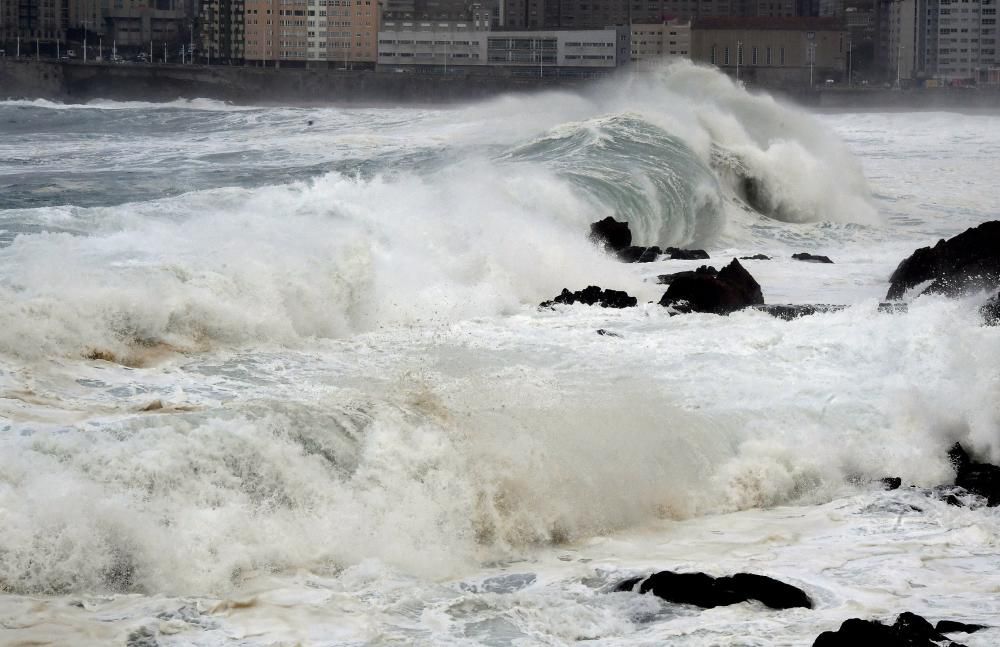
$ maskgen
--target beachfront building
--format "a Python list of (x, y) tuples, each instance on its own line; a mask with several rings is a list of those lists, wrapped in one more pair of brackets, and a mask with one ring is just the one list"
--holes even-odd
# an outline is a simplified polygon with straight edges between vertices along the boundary
[(395, 29), (383, 29), (378, 36), (378, 63), (381, 68), (432, 73), (458, 72), (531, 76), (573, 76), (608, 72), (628, 63), (630, 59), (629, 29), (611, 27), (599, 30), (499, 31), (476, 30), (464, 23), (402, 23)]
[(846, 33), (840, 21), (833, 18), (805, 17), (732, 17), (728, 18), (708, 18), (694, 21), (691, 32), (691, 57), (696, 61), (712, 64), (747, 83), (779, 88), (798, 88), (823, 83), (828, 79), (838, 81), (844, 79), (846, 59)]
[(655, 24), (643, 24), (639, 23), (631, 25), (631, 58), (633, 62), (662, 60), (666, 58), (690, 57), (691, 26), (689, 22), (674, 19)]

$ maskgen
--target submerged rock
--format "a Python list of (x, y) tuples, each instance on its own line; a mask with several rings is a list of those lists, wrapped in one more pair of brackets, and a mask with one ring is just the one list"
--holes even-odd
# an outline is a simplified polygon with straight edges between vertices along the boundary
[(881, 647), (937, 647), (942, 644), (958, 647), (957, 643), (952, 643), (924, 618), (908, 611), (899, 615), (892, 627), (877, 621), (854, 618), (846, 620), (836, 632), (828, 631), (819, 635), (813, 643), (813, 647), (857, 647), (863, 645), (869, 645)]
[(639, 593), (650, 593), (667, 601), (680, 604), (690, 604), (704, 608), (723, 606), (754, 600), (758, 601), (772, 608), (783, 609), (799, 607), (812, 608), (812, 601), (801, 589), (766, 576), (744, 573), (716, 578), (704, 573), (681, 573), (662, 571), (645, 578), (634, 578), (618, 584), (617, 591), (634, 591), (637, 584)]
[(767, 313), (777, 318), (787, 320), (791, 320), (820, 313), (833, 312), (845, 309), (848, 306), (842, 305), (818, 304), (769, 304), (765, 305), (758, 305), (752, 306), (756, 309)]
[(628, 222), (616, 220), (610, 216), (591, 224), (590, 240), (601, 245), (607, 250), (617, 252), (628, 248), (632, 242), (632, 236)]
[(763, 254), (754, 254), (756, 255), (740, 257), (740, 260), (771, 260), (771, 258)]
[(932, 282), (927, 287), (921, 290), (920, 294), (940, 294), (948, 296), (958, 296), (973, 290), (984, 289), (995, 289), (1000, 283), (1000, 221), (989, 221), (947, 240), (939, 240), (935, 246), (917, 249), (912, 255), (902, 261), (891, 276), (886, 299), (900, 299), (906, 291), (928, 281)]
[(548, 308), (556, 304), (562, 304), (571, 305), (577, 303), (589, 305), (598, 305), (609, 308), (625, 308), (637, 305), (637, 299), (622, 291), (606, 289), (602, 290), (599, 286), (589, 286), (583, 290), (571, 292), (567, 289), (563, 289), (560, 295), (549, 301), (543, 302), (538, 306)]
[(752, 305), (763, 305), (764, 301), (760, 286), (735, 258), (729, 264), (716, 274), (706, 272), (674, 278), (659, 302), (660, 306), (671, 307), (680, 312), (700, 312), (720, 314), (727, 314)]
[(955, 486), (962, 488), (971, 493), (984, 497), (987, 501), (987, 505), (991, 507), (1000, 505), (1000, 467), (991, 464), (975, 462), (969, 456), (960, 443), (956, 443), (948, 452), (949, 457), (956, 470)]
[(671, 260), (702, 260), (711, 258), (705, 250), (691, 249), (683, 249), (672, 247), (668, 247), (664, 252)]
[(815, 255), (808, 253), (797, 253), (792, 255), (793, 259), (806, 262), (821, 263), (832, 264), (833, 262), (829, 257), (821, 255)]

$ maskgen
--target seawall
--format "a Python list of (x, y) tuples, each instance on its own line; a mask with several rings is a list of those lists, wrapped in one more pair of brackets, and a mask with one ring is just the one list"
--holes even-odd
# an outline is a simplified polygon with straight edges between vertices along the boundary
[(0, 58), (0, 97), (51, 100), (78, 103), (95, 99), (165, 101), (178, 99), (209, 98), (241, 104), (304, 104), (317, 103), (381, 105), (386, 104), (436, 104), (475, 100), (506, 93), (580, 87), (586, 80), (521, 77), (498, 77), (459, 74), (439, 75), (366, 71), (290, 68), (281, 69), (229, 66), (121, 64), (18, 60)]

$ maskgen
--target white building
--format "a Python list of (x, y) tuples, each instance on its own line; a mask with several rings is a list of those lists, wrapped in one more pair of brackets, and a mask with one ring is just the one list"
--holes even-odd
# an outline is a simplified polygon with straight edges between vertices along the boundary
[(632, 24), (631, 29), (631, 58), (633, 62), (663, 59), (667, 57), (690, 57), (691, 27), (688, 21), (674, 20), (656, 24)]
[(627, 28), (608, 28), (601, 30), (555, 31), (484, 31), (459, 23), (407, 23), (391, 24), (386, 22), (378, 35), (378, 65), (403, 69), (407, 66), (420, 66), (436, 68), (483, 67), (528, 68), (544, 76), (546, 69), (613, 69), (628, 62), (630, 57), (629, 33)]

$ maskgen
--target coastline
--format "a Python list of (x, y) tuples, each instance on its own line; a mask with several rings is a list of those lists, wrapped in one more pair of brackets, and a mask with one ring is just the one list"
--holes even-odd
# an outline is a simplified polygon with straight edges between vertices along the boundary
[[(101, 99), (107, 100), (164, 102), (180, 99), (208, 98), (242, 105), (344, 105), (348, 106), (437, 105), (474, 101), (511, 93), (529, 93), (556, 90), (577, 90), (599, 83), (602, 79), (459, 74), (439, 75), (369, 70), (342, 70), (311, 68), (269, 68), (233, 66), (177, 65), (119, 65), (107, 63), (0, 58), (0, 99), (40, 99), (68, 103), (81, 103)], [(810, 109), (825, 112), (853, 111), (872, 112), (923, 111), (1000, 112), (1000, 88), (949, 88), (911, 89), (822, 87), (815, 90), (761, 87), (747, 87), (750, 92), (765, 92)]]

